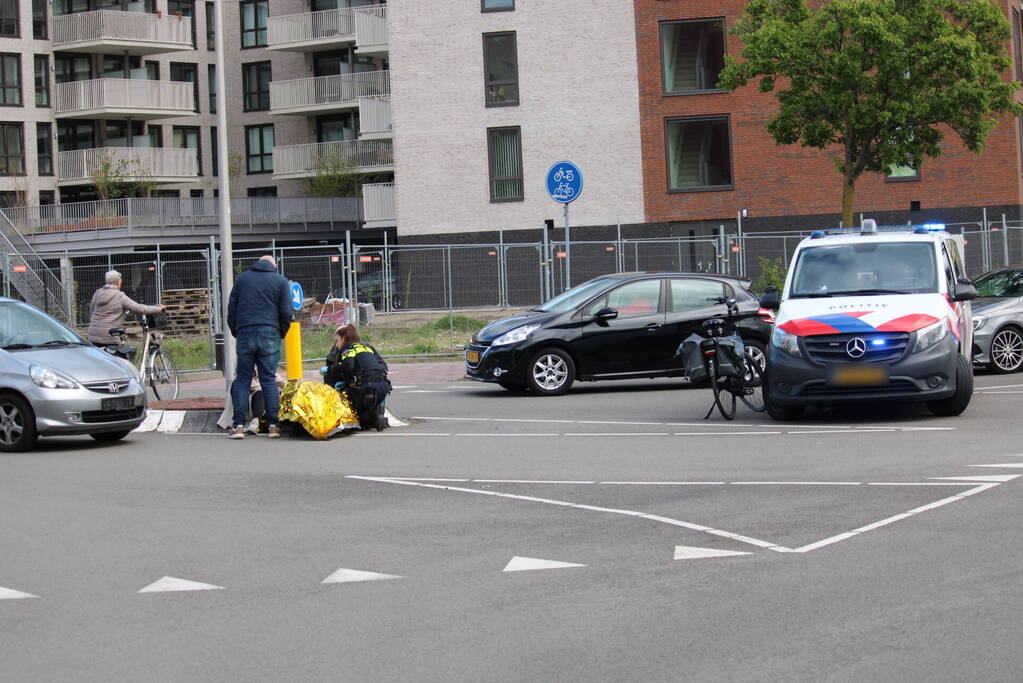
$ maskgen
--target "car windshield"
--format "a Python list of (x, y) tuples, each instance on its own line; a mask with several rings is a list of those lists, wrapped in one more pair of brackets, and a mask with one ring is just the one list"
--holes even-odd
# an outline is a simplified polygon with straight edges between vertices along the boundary
[(1016, 297), (1023, 296), (1023, 270), (1008, 270), (984, 274), (974, 281), (978, 297)]
[(929, 293), (938, 292), (938, 276), (934, 248), (930, 242), (865, 242), (858, 243), (813, 246), (800, 250), (795, 268), (789, 297), (822, 297), (846, 295), (864, 295)]
[(600, 278), (586, 282), (568, 290), (544, 303), (539, 307), (533, 310), (541, 312), (557, 312), (571, 310), (588, 300), (606, 288), (611, 282), (611, 278)]
[(58, 348), (69, 345), (85, 344), (82, 338), (48, 315), (26, 304), (19, 302), (0, 302), (0, 348), (11, 350), (22, 348)]

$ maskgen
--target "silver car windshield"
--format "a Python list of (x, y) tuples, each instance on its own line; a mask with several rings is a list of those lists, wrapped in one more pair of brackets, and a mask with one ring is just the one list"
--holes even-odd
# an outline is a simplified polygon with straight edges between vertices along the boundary
[(568, 290), (544, 303), (539, 307), (532, 310), (543, 312), (556, 312), (572, 310), (606, 288), (610, 282), (610, 278), (600, 278), (582, 284)]
[(26, 304), (19, 302), (0, 302), (0, 347), (5, 349), (58, 347), (85, 344), (82, 338), (48, 315)]
[(796, 262), (790, 293), (790, 298), (852, 295), (867, 295), (929, 293), (938, 292), (938, 272), (933, 244), (922, 242), (865, 242), (859, 243), (813, 246), (802, 249)]

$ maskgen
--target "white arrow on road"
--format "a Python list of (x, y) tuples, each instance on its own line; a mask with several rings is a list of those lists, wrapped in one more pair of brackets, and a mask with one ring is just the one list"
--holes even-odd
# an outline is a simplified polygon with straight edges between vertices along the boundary
[(502, 572), (527, 571), (534, 570), (557, 569), (579, 567), (584, 567), (588, 565), (557, 561), (515, 556), (509, 562)]
[(167, 576), (162, 578), (138, 591), (138, 593), (171, 592), (210, 590), (216, 590), (223, 589), (223, 587), (215, 585), (183, 579)]
[(734, 551), (706, 548), (684, 546), (675, 546), (674, 560), (681, 560), (728, 557), (753, 555), (749, 552)]
[(0, 600), (10, 599), (14, 599), (37, 598), (38, 596), (28, 593), (4, 587), (0, 587)]
[(325, 579), (321, 583), (325, 584), (383, 580), (404, 578), (402, 576), (352, 569), (340, 568)]

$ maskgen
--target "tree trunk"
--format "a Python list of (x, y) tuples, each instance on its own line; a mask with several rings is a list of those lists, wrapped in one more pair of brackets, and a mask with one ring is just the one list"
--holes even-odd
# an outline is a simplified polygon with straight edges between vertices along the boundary
[(842, 196), (842, 227), (853, 227), (853, 204), (855, 192), (855, 178), (851, 177), (847, 174), (843, 175)]

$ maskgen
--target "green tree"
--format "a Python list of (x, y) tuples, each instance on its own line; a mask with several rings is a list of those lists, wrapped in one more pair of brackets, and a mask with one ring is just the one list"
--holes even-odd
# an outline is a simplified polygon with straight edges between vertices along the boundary
[(941, 155), (942, 123), (956, 133), (970, 151), (980, 153), (989, 134), (1005, 113), (1019, 114), (1022, 108), (1012, 99), (1019, 84), (1003, 79), (1010, 62), (1006, 50), (1011, 27), (993, 0), (827, 0), (812, 10), (804, 0), (750, 0), (731, 32), (743, 41), (742, 62), (728, 56), (718, 86), (732, 91), (758, 76), (760, 92), (775, 92), (780, 111), (769, 121), (767, 129), (778, 144), (796, 144), (825, 150), (839, 146), (834, 162), (842, 178), (842, 221), (851, 226), (856, 180), (865, 172), (883, 173), (896, 166), (920, 167), (923, 158)]
[(107, 200), (125, 197), (139, 197), (148, 196), (156, 183), (151, 172), (137, 159), (118, 158), (112, 154), (105, 154), (100, 156), (97, 163), (90, 171), (90, 180), (95, 187), (100, 200)]
[(362, 195), (362, 185), (365, 180), (365, 175), (358, 172), (354, 161), (340, 154), (327, 152), (314, 158), (314, 162), (312, 174), (302, 179), (306, 193), (309, 197), (357, 197)]

